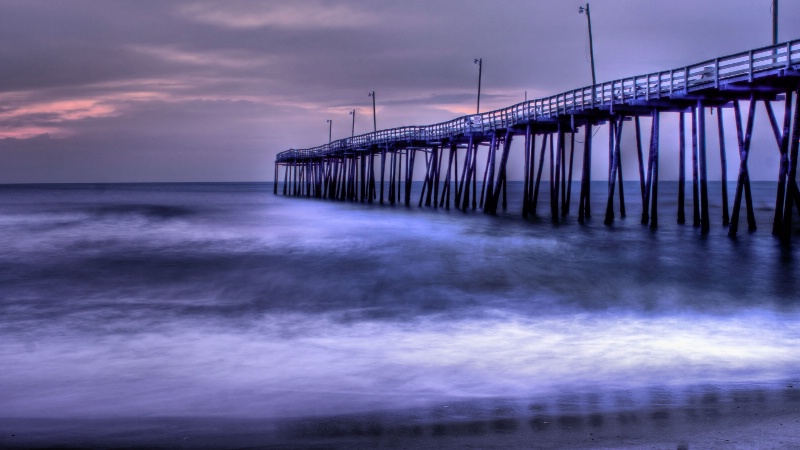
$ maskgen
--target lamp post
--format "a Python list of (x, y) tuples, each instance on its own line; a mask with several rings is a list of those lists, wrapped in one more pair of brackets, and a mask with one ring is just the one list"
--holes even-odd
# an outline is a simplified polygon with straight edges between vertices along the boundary
[(327, 122), (329, 125), (329, 145), (332, 141), (332, 138), (331, 140), (332, 134), (332, 119), (328, 119)]
[(778, 0), (773, 0), (772, 5), (773, 20), (772, 25), (773, 41), (773, 45), (778, 45)]
[(355, 109), (350, 112), (350, 116), (351, 114), (353, 118), (352, 121), (351, 138), (354, 137), (354, 133), (355, 119), (356, 111)]
[(588, 25), (589, 40), (590, 54), (591, 65), (592, 77), (592, 86), (596, 85), (595, 66), (594, 62), (593, 47), (593, 43), (591, 21), (589, 3), (587, 3), (585, 7), (579, 7), (579, 14), (586, 13)]
[(480, 114), (480, 96), (481, 88), (482, 66), (482, 58), (474, 59), (474, 63), (479, 65), (478, 91), (477, 102), (477, 109), (476, 114)]
[(376, 108), (375, 91), (373, 91), (368, 94), (369, 97), (372, 97), (373, 109), (373, 118), (374, 132), (377, 132), (376, 115)]

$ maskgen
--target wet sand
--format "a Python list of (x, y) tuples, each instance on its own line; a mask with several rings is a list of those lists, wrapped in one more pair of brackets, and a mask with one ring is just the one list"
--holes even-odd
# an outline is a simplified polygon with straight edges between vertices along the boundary
[(800, 448), (800, 387), (792, 383), (767, 386), (732, 387), (701, 386), (681, 389), (656, 387), (636, 391), (626, 390), (564, 394), (557, 397), (525, 400), (497, 399), (457, 401), (416, 410), (336, 416), (286, 419), (191, 418), (0, 419), (0, 447), (5, 448), (231, 448), (348, 448), (466, 449), (470, 448), (596, 449), (681, 449), (748, 448), (771, 449)]

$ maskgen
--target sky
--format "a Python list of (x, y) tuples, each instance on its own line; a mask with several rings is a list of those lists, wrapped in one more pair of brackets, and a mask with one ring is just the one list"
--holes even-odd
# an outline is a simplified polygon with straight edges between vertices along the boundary
[[(483, 58), (481, 111), (505, 106), (591, 84), (586, 16), (577, 13), (580, 2), (541, 0), (406, 0), (394, 2), (371, 0), (316, 0), (186, 2), (182, 1), (0, 0), (0, 183), (246, 181), (272, 181), (274, 155), (289, 148), (305, 148), (327, 143), (331, 119), (333, 140), (351, 135), (351, 110), (356, 109), (355, 134), (372, 131), (372, 99), (367, 94), (375, 90), (378, 128), (437, 123), (475, 111), (478, 68), (473, 59)], [(678, 67), (772, 43), (771, 0), (598, 0), (591, 2), (597, 82)], [(777, 150), (760, 107), (751, 157), (751, 179), (775, 179), (777, 172)], [(800, 38), (800, 1), (780, 1), (779, 41)], [(729, 163), (729, 174), (735, 174), (736, 164)], [(662, 178), (671, 178), (670, 165)], [(665, 127), (677, 121), (667, 117)]]

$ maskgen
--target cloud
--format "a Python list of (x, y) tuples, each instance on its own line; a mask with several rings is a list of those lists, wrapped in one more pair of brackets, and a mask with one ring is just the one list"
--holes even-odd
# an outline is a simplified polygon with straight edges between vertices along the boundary
[(290, 2), (238, 1), (230, 1), (219, 3), (205, 3), (185, 4), (179, 8), (180, 12), (191, 20), (215, 26), (238, 29), (249, 29), (269, 27), (292, 29), (305, 29), (310, 30), (348, 28), (361, 28), (367, 25), (374, 25), (378, 23), (378, 17), (357, 8), (344, 4), (303, 0)]
[[(167, 167), (189, 170), (177, 162), (181, 158), (191, 159), (193, 150), (222, 155), (191, 166), (199, 178), (219, 169), (229, 179), (243, 167), (242, 179), (254, 179), (254, 170), (281, 150), (314, 146), (328, 140), (327, 118), (334, 120), (333, 139), (350, 136), (350, 110), (357, 108), (356, 133), (371, 131), (372, 102), (366, 93), (377, 92), (378, 128), (436, 123), (474, 112), (477, 78), (476, 56), (484, 59), (481, 110), (504, 107), (522, 101), (526, 90), (531, 100), (587, 85), (591, 79), (586, 53), (586, 17), (578, 14), (576, 4), (535, 0), (509, 0), (501, 5), (478, 0), (407, 0), (403, 2), (376, 2), (371, 0), (175, 2), (5, 0), (0, 7), (0, 135), (23, 139), (49, 133), (48, 152), (69, 155), (83, 148), (82, 159), (102, 161), (103, 176), (171, 180)], [(739, 0), (652, 2), (617, 0), (591, 4), (598, 81), (676, 67), (769, 43), (769, 8)], [(91, 175), (86, 168), (25, 158), (44, 141), (32, 140), (32, 146), (8, 145), (18, 149), (5, 157), (17, 181), (26, 172), (32, 181), (48, 181), (48, 169), (55, 179), (78, 181)], [(800, 3), (782, 6), (781, 39), (798, 36), (800, 25), (788, 19), (800, 13)], [(262, 167), (264, 180), (271, 176), (271, 167)], [(138, 160), (139, 156), (158, 159), (158, 164)], [(187, 180), (192, 174), (175, 175)]]

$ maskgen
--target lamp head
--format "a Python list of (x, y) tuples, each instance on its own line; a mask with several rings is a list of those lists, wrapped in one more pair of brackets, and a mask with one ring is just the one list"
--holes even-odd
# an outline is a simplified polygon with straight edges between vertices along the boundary
[(482, 60), (483, 59), (478, 60), (480, 59), (475, 59), (474, 62), (475, 64), (479, 64)]
[(580, 6), (579, 9), (579, 14), (583, 14), (585, 12), (585, 8), (582, 6)]

